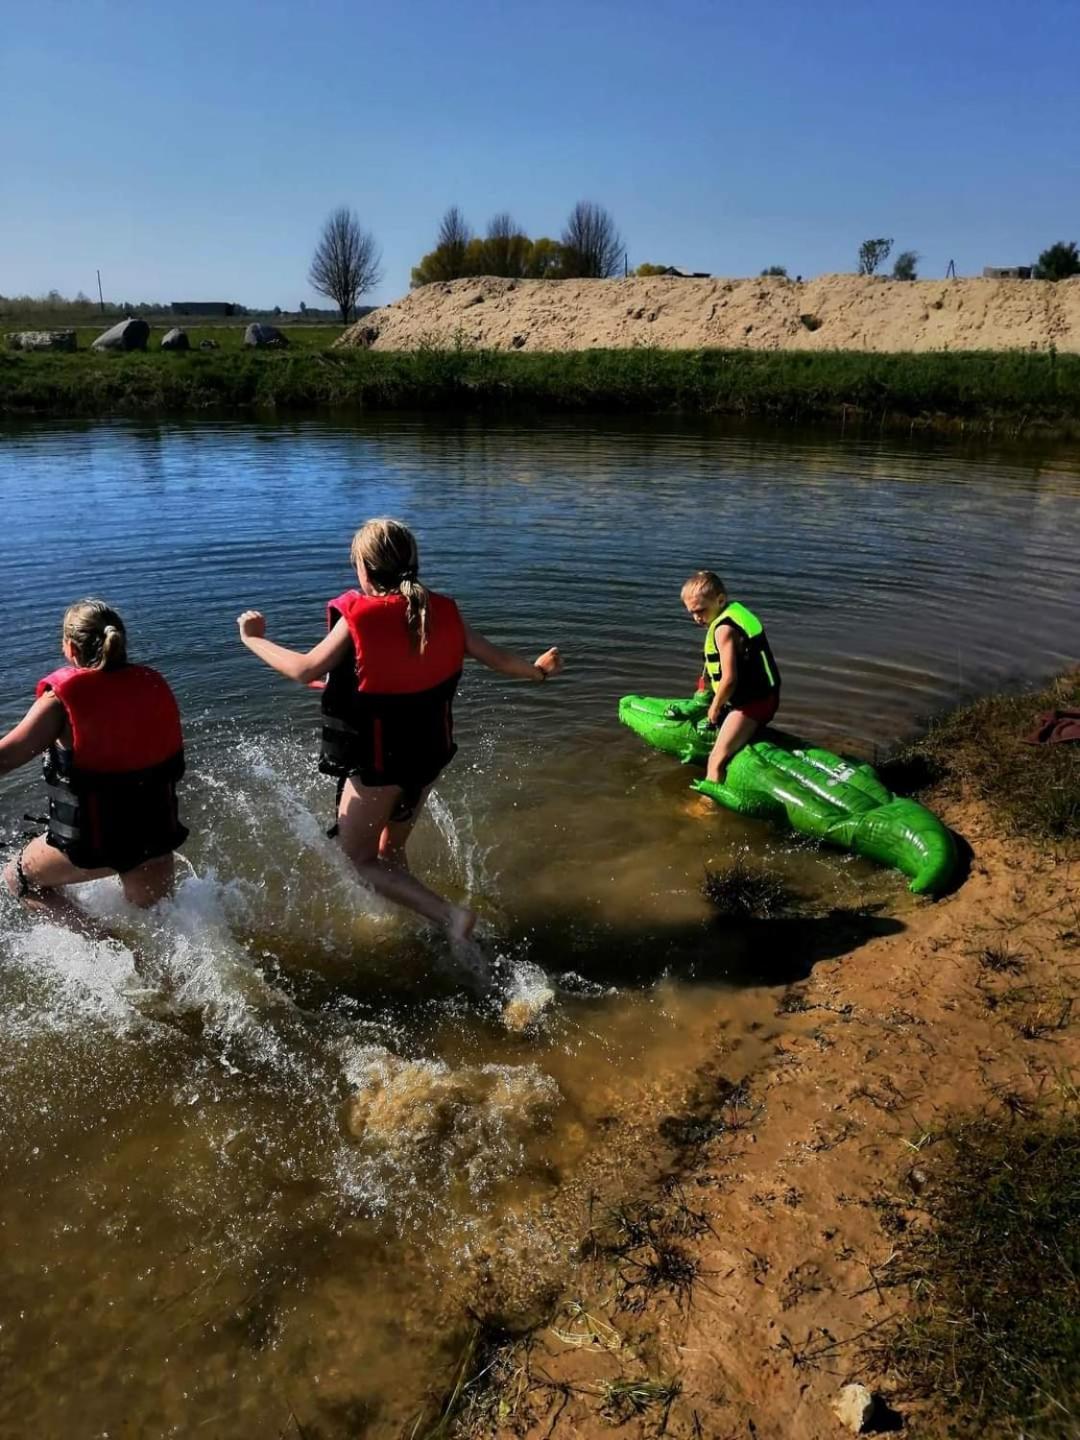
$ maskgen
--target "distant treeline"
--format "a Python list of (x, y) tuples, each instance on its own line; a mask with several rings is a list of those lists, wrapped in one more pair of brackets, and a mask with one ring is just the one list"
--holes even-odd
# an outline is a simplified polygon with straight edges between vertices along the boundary
[(626, 265), (626, 248), (610, 213), (590, 200), (576, 203), (558, 240), (548, 237), (530, 238), (507, 211), (491, 218), (484, 237), (476, 236), (458, 206), (451, 207), (444, 215), (439, 228), (436, 245), (411, 271), (411, 283), (414, 287), (468, 277), (489, 276), (527, 279), (606, 278), (622, 272)]
[(120, 319), (131, 317), (205, 325), (215, 319), (241, 320), (288, 316), (303, 322), (336, 323), (339, 318), (335, 310), (314, 309), (301, 302), (296, 312), (288, 312), (277, 306), (267, 309), (255, 309), (236, 303), (229, 304), (230, 314), (224, 317), (213, 311), (201, 311), (197, 304), (189, 310), (174, 311), (171, 303), (155, 302), (106, 301), (102, 304), (80, 292), (72, 299), (55, 290), (43, 296), (0, 296), (0, 329), (21, 325), (30, 328), (88, 328), (100, 323), (103, 327)]

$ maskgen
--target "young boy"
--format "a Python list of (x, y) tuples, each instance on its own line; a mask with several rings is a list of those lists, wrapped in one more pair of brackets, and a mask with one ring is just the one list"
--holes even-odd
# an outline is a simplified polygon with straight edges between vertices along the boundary
[(761, 621), (743, 605), (729, 600), (721, 579), (713, 571), (701, 570), (692, 574), (682, 587), (681, 598), (694, 623), (705, 629), (703, 682), (711, 697), (708, 712), (709, 723), (719, 728), (707, 765), (707, 780), (723, 784), (730, 759), (774, 718), (780, 702), (780, 674)]

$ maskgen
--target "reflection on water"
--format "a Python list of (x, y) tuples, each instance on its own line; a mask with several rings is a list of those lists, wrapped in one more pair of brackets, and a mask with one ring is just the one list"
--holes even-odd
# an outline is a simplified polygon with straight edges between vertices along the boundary
[[(812, 929), (773, 927), (767, 943), (711, 923), (699, 887), (704, 868), (738, 852), (773, 867), (823, 907), (910, 903), (900, 878), (716, 811), (686, 789), (687, 774), (613, 723), (619, 693), (688, 690), (701, 637), (681, 617), (677, 588), (687, 570), (710, 563), (765, 615), (784, 669), (786, 724), (872, 750), (959, 693), (1008, 675), (1042, 675), (1069, 657), (1080, 480), (1066, 455), (1026, 464), (927, 450), (730, 437), (696, 426), (490, 428), (376, 419), (358, 426), (57, 427), (0, 434), (7, 598), (2, 723), (15, 719), (53, 656), (60, 611), (77, 594), (102, 590), (128, 614), (138, 655), (164, 668), (182, 698), (190, 739), (184, 812), (193, 832), (177, 898), (150, 918), (126, 912), (113, 881), (85, 887), (84, 904), (116, 925), (118, 940), (97, 944), (0, 908), (2, 1255), (0, 1262), (0, 1433), (274, 1436), (295, 1420), (319, 1436), (399, 1435), (457, 1350), (466, 1309), (526, 1321), (559, 1278), (589, 1196), (614, 1196), (654, 1164), (656, 1118), (680, 1106), (706, 1058), (739, 1075), (774, 1041), (777, 988), (804, 971), (816, 951)], [(530, 653), (557, 641), (571, 660), (564, 682), (529, 690), (471, 674), (459, 703), (461, 749), (415, 835), (415, 867), (479, 909), (495, 983), (486, 988), (437, 935), (361, 894), (324, 832), (333, 789), (312, 770), (314, 701), (258, 668), (234, 641), (234, 614), (258, 602), (281, 638), (300, 645), (318, 635), (324, 598), (346, 586), (348, 536), (359, 519), (386, 511), (418, 525), (428, 570), (479, 628)], [(13, 838), (41, 800), (29, 771), (0, 784), (0, 825)]]

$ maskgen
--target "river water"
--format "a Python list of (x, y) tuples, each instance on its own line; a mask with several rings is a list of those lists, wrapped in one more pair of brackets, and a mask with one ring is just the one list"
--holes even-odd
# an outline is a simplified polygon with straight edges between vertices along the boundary
[[(125, 913), (114, 881), (83, 887), (81, 903), (116, 926), (117, 940), (96, 944), (0, 907), (0, 1235), (0, 1434), (66, 1436), (227, 1434), (236, 1440), (300, 1431), (325, 1437), (405, 1433), (454, 1364), (473, 1312), (521, 1325), (541, 1313), (593, 1205), (632, 1189), (658, 1161), (656, 1120), (685, 1104), (707, 1062), (736, 1079), (776, 1038), (776, 995), (794, 971), (711, 921), (699, 887), (705, 870), (738, 856), (777, 869), (822, 908), (885, 905), (904, 923), (903, 879), (847, 857), (809, 850), (689, 796), (686, 773), (616, 725), (620, 693), (688, 694), (698, 671), (700, 636), (683, 614), (678, 587), (689, 570), (708, 565), (765, 620), (784, 675), (784, 726), (872, 758), (942, 706), (992, 684), (1043, 677), (1075, 658), (1080, 455), (1060, 450), (1000, 454), (886, 440), (789, 438), (670, 421), (498, 424), (375, 417), (346, 423), (57, 425), (0, 430), (1, 573), (6, 597), (0, 724), (12, 725), (57, 657), (59, 620), (70, 599), (102, 593), (126, 615), (133, 654), (168, 675), (184, 708), (190, 766), (182, 810), (192, 832), (177, 898), (151, 918)], [(235, 614), (253, 604), (266, 611), (272, 637), (304, 647), (321, 634), (324, 600), (348, 587), (351, 531), (371, 514), (397, 514), (419, 532), (425, 580), (455, 596), (472, 626), (530, 656), (557, 642), (568, 660), (565, 678), (540, 688), (467, 672), (456, 709), (460, 747), (413, 839), (414, 868), (480, 910), (490, 984), (424, 926), (363, 894), (326, 838), (333, 786), (313, 772), (316, 700), (259, 665), (236, 641)], [(31, 766), (0, 781), (0, 835), (13, 845), (43, 804)]]

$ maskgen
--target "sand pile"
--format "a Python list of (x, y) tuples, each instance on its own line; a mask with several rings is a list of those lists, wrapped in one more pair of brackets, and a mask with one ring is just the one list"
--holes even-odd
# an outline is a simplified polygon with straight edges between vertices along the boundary
[(425, 344), (547, 351), (644, 346), (675, 349), (708, 347), (765, 349), (898, 351), (1014, 349), (1080, 351), (1080, 277), (1060, 282), (972, 279), (901, 282), (839, 274), (801, 283), (779, 278), (743, 279), (627, 278), (607, 281), (468, 279), (422, 287), (364, 317), (344, 333), (338, 345), (409, 351)]

